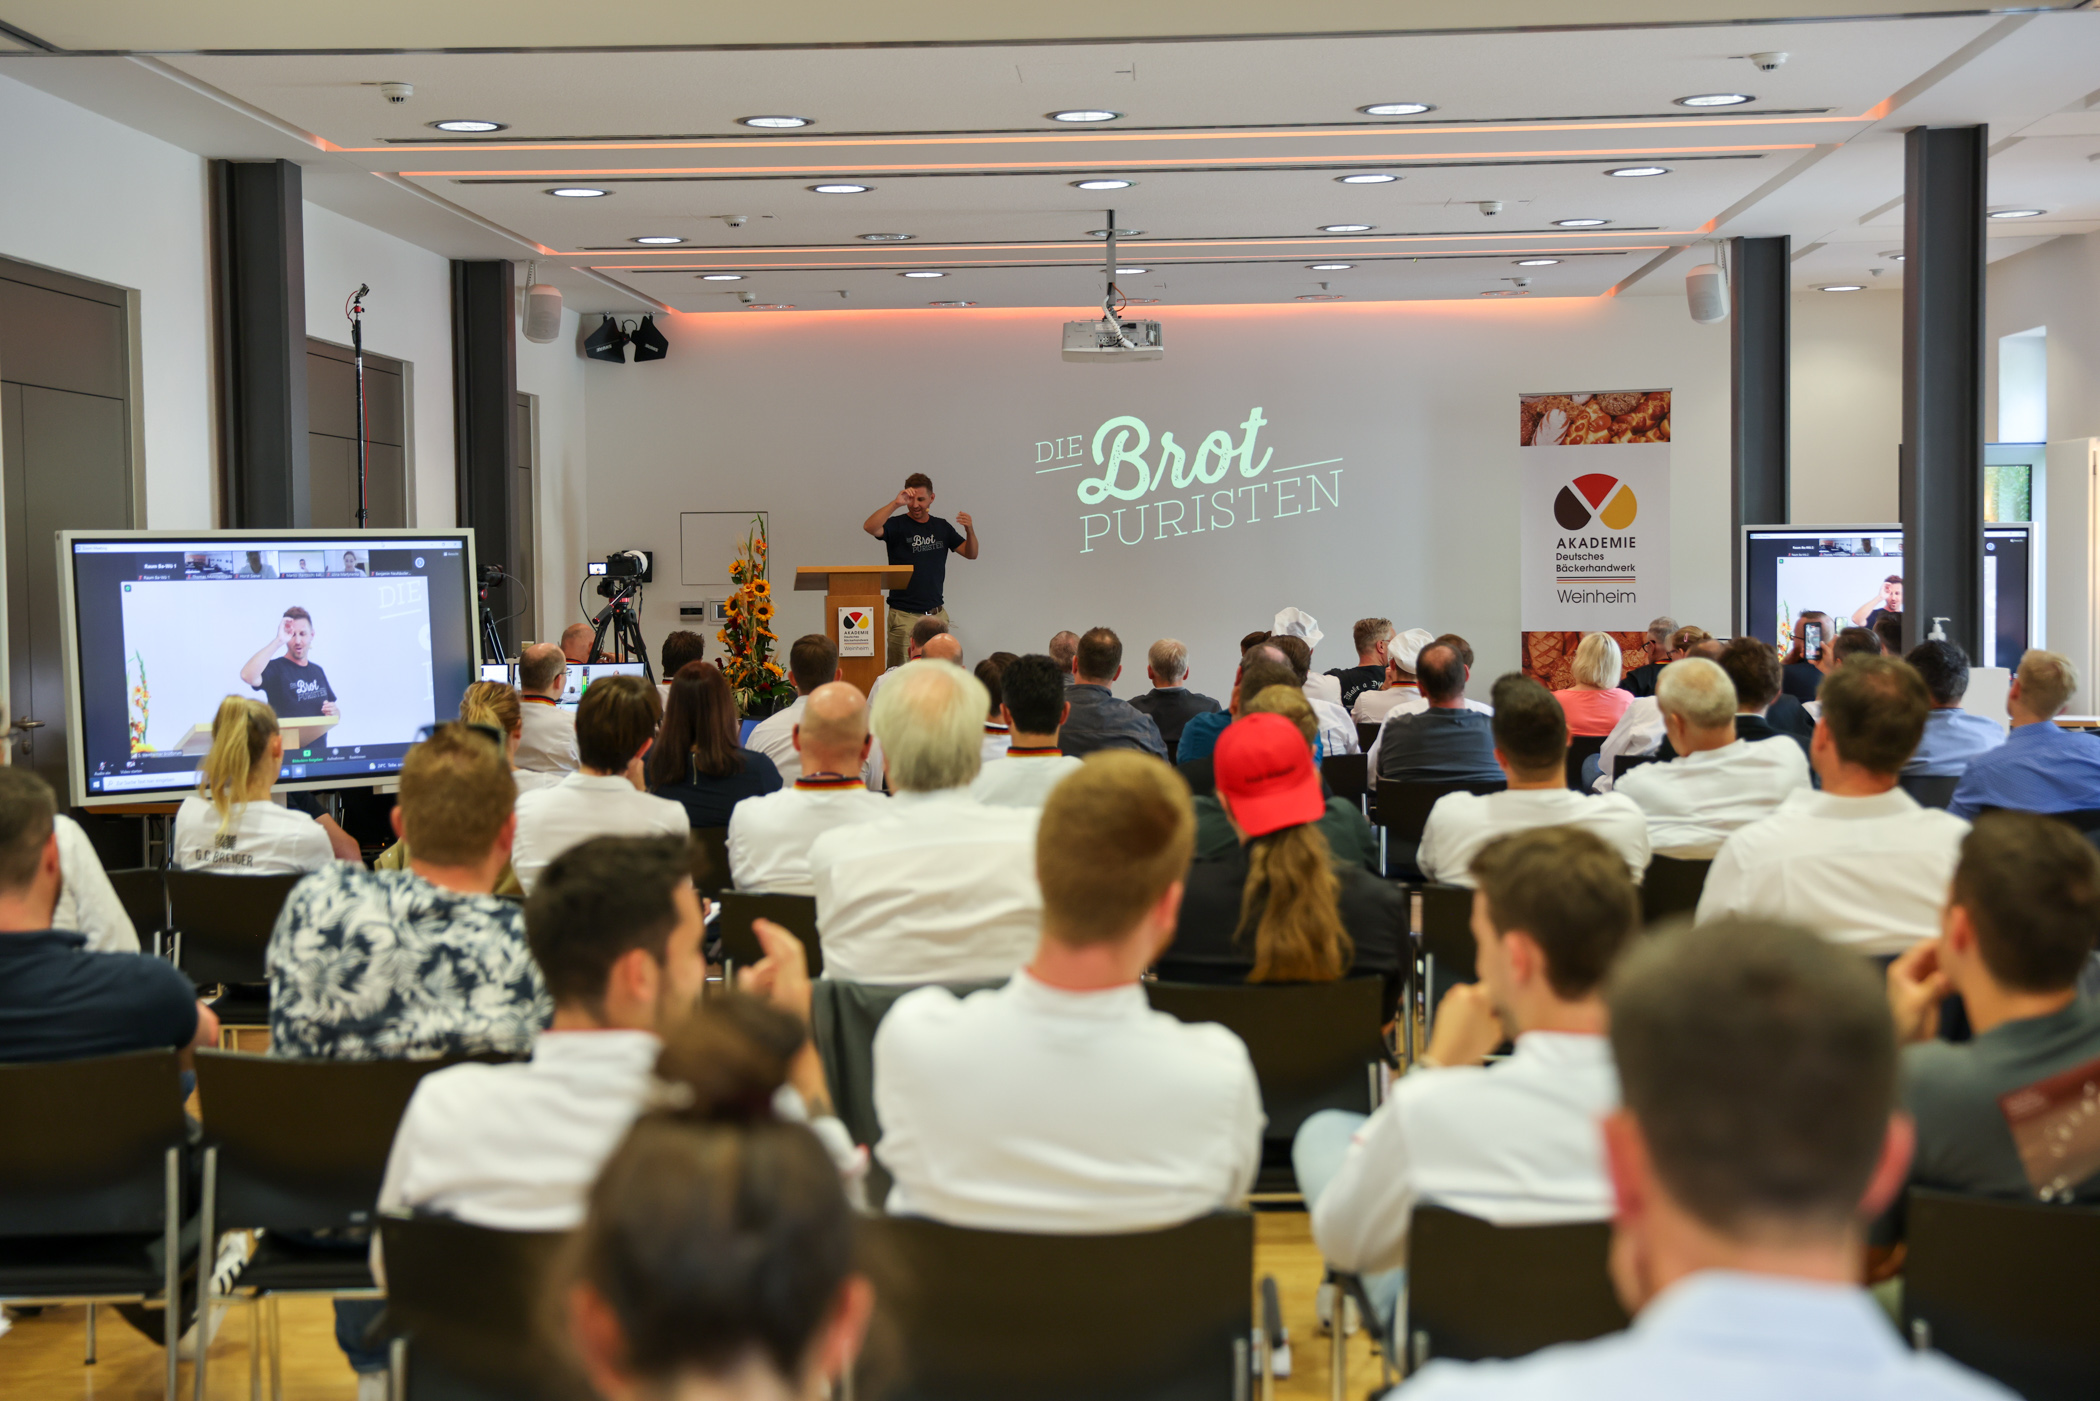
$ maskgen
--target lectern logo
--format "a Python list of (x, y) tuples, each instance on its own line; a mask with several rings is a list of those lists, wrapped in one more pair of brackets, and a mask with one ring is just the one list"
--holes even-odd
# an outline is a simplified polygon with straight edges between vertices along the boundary
[(1624, 531), (1635, 522), (1639, 504), (1632, 489), (1615, 477), (1602, 473), (1588, 473), (1575, 478), (1560, 490), (1554, 501), (1554, 516), (1561, 528), (1571, 533), (1583, 531), (1595, 520), (1611, 531)]
[(863, 610), (850, 610), (842, 613), (842, 619), (849, 626), (857, 629), (866, 627), (869, 623), (869, 615)]

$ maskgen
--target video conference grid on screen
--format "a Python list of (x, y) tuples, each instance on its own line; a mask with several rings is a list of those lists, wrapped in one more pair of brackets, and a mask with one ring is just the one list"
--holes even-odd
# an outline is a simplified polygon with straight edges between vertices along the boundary
[(467, 552), (460, 537), (152, 539), (114, 536), (71, 540), (82, 754), (87, 794), (143, 796), (188, 790), (209, 744), (212, 718), (226, 695), (250, 696), (271, 706), (283, 727), (286, 751), (280, 782), (372, 780), (395, 772), (421, 727), (453, 715), (474, 668)]

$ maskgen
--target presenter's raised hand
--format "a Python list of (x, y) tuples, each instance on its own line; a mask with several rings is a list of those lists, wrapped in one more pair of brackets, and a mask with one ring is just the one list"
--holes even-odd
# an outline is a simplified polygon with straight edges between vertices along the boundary
[(973, 518), (968, 512), (959, 512), (956, 517), (956, 522), (966, 533), (973, 528)]

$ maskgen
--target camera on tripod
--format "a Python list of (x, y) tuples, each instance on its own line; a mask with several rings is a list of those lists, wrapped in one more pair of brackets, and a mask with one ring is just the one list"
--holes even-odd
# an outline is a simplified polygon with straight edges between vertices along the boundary
[(597, 587), (598, 595), (609, 599), (631, 592), (633, 588), (653, 581), (653, 552), (631, 549), (612, 553), (601, 563), (591, 563), (587, 567), (589, 573), (600, 577)]

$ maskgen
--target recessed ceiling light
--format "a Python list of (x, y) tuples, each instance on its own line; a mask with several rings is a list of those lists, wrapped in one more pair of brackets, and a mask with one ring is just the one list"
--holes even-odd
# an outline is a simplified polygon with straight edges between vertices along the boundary
[(767, 129), (791, 129), (810, 125), (813, 120), (805, 117), (785, 115), (771, 115), (769, 116), (754, 116), (737, 119), (738, 123), (752, 128)]
[(1864, 290), (1864, 286), (1859, 284), (1832, 284), (1821, 286), (1818, 290), (1826, 292), (1855, 292)]
[(545, 192), (556, 197), (573, 198), (586, 198), (601, 197), (609, 194), (606, 190), (588, 187), (554, 187)]
[(1537, 267), (1557, 265), (1563, 260), (1556, 258), (1529, 258), (1515, 261), (1514, 265), (1525, 267)]
[(1347, 263), (1321, 263), (1308, 265), (1308, 270), (1321, 271), (1336, 271), (1353, 269), (1354, 265)]
[(900, 242), (912, 240), (916, 235), (905, 233), (865, 233), (858, 236), (862, 241), (879, 242)]
[(1904, 252), (1900, 249), (1887, 251), (1881, 254), (1882, 257), (1890, 260), (1900, 262), (1904, 261), (1906, 256)]
[(1357, 109), (1364, 114), (1379, 117), (1404, 116), (1424, 113), (1435, 110), (1435, 105), (1417, 102), (1374, 103)]
[(1126, 276), (1133, 276), (1146, 274), (1149, 270), (1143, 267), (1119, 267), (1115, 270), (1117, 275)]
[(868, 192), (872, 188), (866, 185), (851, 183), (823, 183), (807, 187), (813, 192), (825, 194), (855, 194)]
[(1674, 100), (1676, 104), (1693, 108), (1702, 108), (1725, 107), (1747, 104), (1755, 100), (1754, 96), (1738, 93), (1713, 93), (1682, 97)]
[(714, 274), (700, 274), (700, 280), (719, 281), (726, 281), (743, 280), (745, 275), (739, 274), (718, 273)]
[(1607, 219), (1590, 217), (1570, 218), (1552, 221), (1556, 227), (1569, 228), (1586, 228), (1603, 226), (1611, 222)]
[(1330, 301), (1343, 299), (1342, 294), (1333, 294), (1305, 294), (1299, 295), (1295, 299), (1301, 301)]
[(1397, 182), (1402, 177), (1387, 173), (1366, 173), (1351, 174), (1335, 177), (1338, 183), (1353, 184), (1379, 184)]
[(2044, 214), (2048, 211), (2037, 208), (2022, 208), (1993, 211), (1989, 212), (1988, 217), (1992, 219), (2020, 219), (2036, 217)]
[(928, 306), (940, 308), (963, 308), (976, 306), (977, 302), (963, 300), (929, 302)]
[(938, 278), (946, 276), (945, 272), (933, 270), (912, 270), (899, 273), (901, 277), (922, 279), (929, 278)]
[(1320, 231), (1327, 233), (1355, 233), (1369, 231), (1376, 227), (1368, 224), (1336, 224), (1321, 227)]
[(1125, 179), (1100, 178), (1075, 181), (1071, 183), (1074, 188), (1091, 191), (1121, 189), (1131, 187), (1135, 182)]
[(682, 236), (668, 235), (635, 236), (631, 241), (640, 245), (656, 246), (681, 244), (686, 241)]
[(750, 311), (782, 311), (796, 309), (793, 304), (762, 303), (751, 303), (745, 305), (743, 309)]
[(1075, 109), (1046, 114), (1050, 120), (1068, 123), (1097, 123), (1119, 119), (1123, 114), (1118, 112), (1101, 109)]
[(1670, 173), (1669, 168), (1655, 165), (1642, 165), (1612, 168), (1605, 171), (1606, 175), (1622, 178), (1644, 178)]
[(507, 129), (507, 124), (483, 119), (449, 119), (429, 123), (433, 128), (450, 132), (473, 133), (484, 133)]
[(1087, 236), (1102, 239), (1106, 239), (1112, 232), (1119, 238), (1141, 236), (1145, 231), (1133, 228), (1119, 228), (1113, 230), (1103, 229), (1087, 230)]

